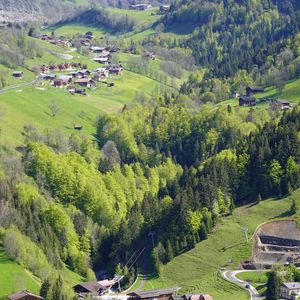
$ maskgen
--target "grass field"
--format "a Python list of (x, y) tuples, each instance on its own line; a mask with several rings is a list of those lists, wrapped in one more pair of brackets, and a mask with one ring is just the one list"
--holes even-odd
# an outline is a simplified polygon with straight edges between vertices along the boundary
[[(4, 300), (9, 295), (13, 293), (21, 290), (26, 289), (34, 293), (39, 294), (40, 287), (41, 283), (40, 279), (35, 276), (30, 272), (15, 262), (9, 259), (0, 243), (0, 300)], [(63, 276), (70, 285), (70, 287), (84, 280), (81, 276), (67, 269), (65, 271), (61, 271), (64, 273)]]
[[(73, 96), (65, 90), (56, 89), (47, 85), (43, 86), (39, 84), (33, 87), (22, 87), (0, 94), (1, 142), (15, 146), (23, 143), (22, 131), (24, 126), (31, 125), (41, 130), (47, 128), (58, 129), (68, 133), (74, 133), (73, 127), (75, 123), (83, 125), (83, 129), (82, 133), (90, 135), (95, 134), (95, 123), (97, 116), (102, 113), (116, 113), (120, 111), (125, 103), (129, 103), (134, 99), (137, 93), (142, 91), (149, 96), (154, 93), (158, 93), (161, 89), (169, 89), (170, 87), (160, 82), (145, 76), (125, 70), (122, 76), (115, 76), (109, 79), (111, 81), (115, 83), (114, 87), (109, 88), (104, 84), (100, 84), (96, 90), (89, 90), (87, 97), (78, 95)], [(45, 50), (44, 57), (26, 60), (27, 69), (20, 69), (24, 71), (24, 79), (16, 79), (12, 77), (10, 70), (1, 65), (0, 70), (7, 73), (8, 86), (18, 86), (31, 81), (35, 78), (35, 74), (27, 70), (39, 66), (42, 64), (59, 63), (67, 61), (55, 55), (55, 53), (66, 53), (67, 49), (62, 48), (40, 40), (34, 39)], [(76, 52), (71, 52), (70, 55), (75, 56), (69, 61), (77, 61), (91, 69), (101, 67), (101, 65), (92, 61), (89, 57), (81, 55)], [(51, 116), (49, 108), (49, 103), (55, 99), (60, 111), (56, 117)]]
[(89, 31), (92, 31), (94, 36), (99, 38), (109, 31), (109, 30), (110, 29), (99, 26), (92, 26), (84, 24), (76, 23), (69, 23), (67, 24), (48, 27), (43, 30), (43, 32), (47, 34), (51, 34), (51, 32), (55, 31), (56, 35), (59, 36), (72, 37), (78, 34), (84, 34)]
[(26, 288), (31, 291), (35, 293), (39, 292), (40, 283), (39, 279), (32, 275), (29, 271), (25, 270), (19, 265), (9, 259), (4, 250), (0, 244), (0, 299), (6, 299), (5, 296), (9, 295), (15, 292)]
[[(237, 268), (240, 262), (251, 257), (252, 242), (246, 243), (244, 234), (241, 228), (246, 226), (249, 230), (249, 238), (253, 234), (257, 226), (264, 222), (283, 218), (288, 212), (292, 203), (291, 196), (283, 199), (270, 199), (263, 201), (256, 205), (240, 207), (235, 210), (232, 216), (222, 219), (217, 227), (207, 240), (200, 243), (193, 249), (175, 258), (163, 268), (162, 276), (158, 278), (154, 278), (146, 282), (145, 289), (150, 289), (158, 287), (167, 287), (178, 286), (182, 287), (182, 292), (206, 292), (212, 295), (215, 300), (232, 299), (240, 300), (249, 299), (247, 292), (224, 281), (218, 274), (218, 270), (222, 267), (226, 265), (229, 260), (233, 261), (231, 268)], [(292, 194), (294, 198), (297, 202), (300, 207), (300, 188)], [(299, 212), (294, 218), (298, 221), (300, 216)]]
[(139, 26), (146, 26), (144, 27), (150, 26), (160, 18), (162, 16), (157, 14), (158, 10), (157, 6), (152, 8), (152, 9), (144, 11), (128, 10), (109, 7), (111, 8), (107, 8), (108, 12), (118, 15), (126, 15), (134, 19)]

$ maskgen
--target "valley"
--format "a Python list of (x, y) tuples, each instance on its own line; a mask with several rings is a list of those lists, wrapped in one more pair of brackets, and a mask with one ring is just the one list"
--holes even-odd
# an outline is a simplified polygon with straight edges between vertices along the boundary
[[(29, 297), (48, 300), (113, 299), (226, 300), (262, 299), (277, 300), (285, 293), (290, 293), (300, 280), (297, 255), (298, 235), (291, 243), (286, 221), (296, 222), (296, 233), (300, 215), (300, 59), (300, 8), (297, 1), (229, 1), (209, 0), (148, 1), (141, 3), (130, 1), (36, 1), (26, 0), (26, 4), (0, 0), (0, 174), (0, 299)], [(274, 235), (275, 220), (281, 235)]]

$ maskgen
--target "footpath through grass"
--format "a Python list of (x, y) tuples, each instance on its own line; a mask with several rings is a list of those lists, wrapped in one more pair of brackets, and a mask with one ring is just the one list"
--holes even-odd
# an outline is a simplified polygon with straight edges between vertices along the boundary
[[(247, 291), (237, 287), (223, 280), (218, 273), (220, 268), (226, 265), (230, 259), (234, 262), (229, 267), (233, 269), (237, 268), (240, 262), (251, 257), (252, 247), (251, 241), (247, 244), (242, 227), (248, 227), (250, 239), (255, 230), (261, 223), (286, 218), (284, 216), (288, 215), (292, 201), (292, 197), (297, 201), (298, 207), (300, 206), (300, 188), (292, 196), (281, 199), (270, 199), (263, 201), (256, 205), (244, 206), (235, 210), (232, 216), (222, 219), (217, 227), (207, 240), (197, 244), (194, 249), (175, 258), (164, 267), (161, 277), (151, 279), (147, 281), (144, 289), (151, 289), (161, 287), (169, 287), (178, 286), (182, 288), (181, 293), (189, 292), (200, 293), (208, 293), (212, 295), (215, 300), (233, 299), (240, 300), (245, 300), (249, 298)], [(299, 220), (299, 214), (293, 218), (297, 221)]]

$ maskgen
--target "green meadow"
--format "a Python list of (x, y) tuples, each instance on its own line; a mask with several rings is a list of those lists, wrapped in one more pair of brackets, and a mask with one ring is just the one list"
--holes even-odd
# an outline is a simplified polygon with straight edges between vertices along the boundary
[(106, 28), (99, 26), (93, 26), (85, 24), (75, 23), (69, 23), (65, 24), (47, 27), (42, 31), (47, 34), (51, 34), (54, 30), (57, 36), (63, 36), (70, 37), (74, 36), (78, 34), (84, 34), (89, 31), (92, 31), (94, 36), (99, 38), (100, 37), (104, 35), (108, 32), (108, 28)]
[(107, 9), (110, 13), (118, 15), (126, 15), (134, 19), (139, 26), (143, 26), (145, 27), (150, 26), (160, 18), (162, 16), (157, 14), (159, 8), (155, 7), (154, 7), (148, 10), (143, 11), (131, 10), (115, 8), (111, 7)]
[(39, 293), (40, 280), (33, 275), (28, 271), (24, 269), (19, 265), (15, 262), (9, 259), (4, 250), (0, 244), (0, 299), (6, 299), (5, 297), (15, 292), (26, 288), (27, 289), (35, 293)]
[[(10, 260), (1, 244), (0, 245), (0, 300), (4, 300), (9, 295), (24, 289), (30, 290), (28, 291), (38, 294), (40, 289), (41, 281), (38, 277), (34, 276), (31, 272), (25, 269), (20, 265), (14, 261)], [(64, 274), (64, 278), (66, 278), (68, 283), (72, 286), (83, 280), (81, 276), (65, 268)]]
[[(221, 278), (219, 274), (219, 269), (227, 265), (230, 259), (232, 262), (229, 267), (233, 269), (237, 268), (240, 262), (251, 257), (252, 244), (251, 240), (247, 244), (242, 227), (247, 227), (249, 231), (249, 240), (258, 226), (264, 222), (288, 218), (290, 206), (294, 197), (299, 208), (300, 204), (300, 188), (294, 192), (292, 196), (281, 199), (270, 199), (262, 201), (256, 205), (251, 205), (238, 208), (234, 211), (233, 215), (226, 218), (221, 219), (217, 227), (214, 232), (210, 234), (208, 239), (197, 244), (195, 248), (174, 258), (171, 262), (164, 266), (162, 274), (159, 278), (153, 278), (146, 282), (144, 289), (150, 289), (160, 287), (167, 287), (178, 286), (182, 288), (181, 292), (203, 292), (211, 294), (215, 300), (233, 299), (240, 300), (245, 300), (249, 298), (247, 291), (235, 286)], [(251, 277), (246, 274), (240, 274), (243, 278), (248, 280), (252, 279), (262, 283), (266, 280), (260, 274), (251, 274)], [(292, 216), (296, 221), (300, 221), (300, 214), (298, 211), (297, 216)]]

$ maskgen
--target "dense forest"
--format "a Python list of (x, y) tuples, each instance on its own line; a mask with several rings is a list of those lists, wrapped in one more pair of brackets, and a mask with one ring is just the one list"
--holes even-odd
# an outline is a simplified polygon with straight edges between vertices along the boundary
[(192, 33), (179, 39), (174, 40), (167, 38), (158, 41), (152, 38), (148, 43), (158, 43), (170, 48), (179, 47), (191, 49), (192, 53), (198, 64), (208, 68), (212, 75), (221, 78), (232, 77), (238, 70), (243, 69), (249, 72), (256, 66), (260, 66), (264, 64), (269, 56), (276, 54), (286, 47), (288, 42), (288, 38), (293, 37), (298, 33), (300, 24), (299, 11), (300, 6), (298, 1), (267, 1), (259, 0), (255, 1), (247, 0), (239, 1), (203, 0), (191, 1), (184, 0), (172, 2), (170, 11), (164, 18), (161, 25), (166, 31), (170, 30), (175, 32), (185, 28), (189, 28), (193, 29)]

